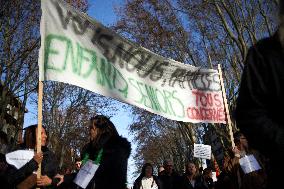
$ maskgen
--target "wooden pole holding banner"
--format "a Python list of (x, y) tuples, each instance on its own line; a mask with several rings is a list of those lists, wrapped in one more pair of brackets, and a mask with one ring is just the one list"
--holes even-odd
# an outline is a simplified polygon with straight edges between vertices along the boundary
[(220, 81), (221, 86), (222, 90), (223, 102), (224, 102), (225, 110), (227, 121), (227, 123), (229, 127), (229, 133), (232, 144), (232, 147), (235, 147), (234, 139), (233, 137), (232, 124), (229, 110), (226, 96), (226, 92), (224, 87), (224, 83), (223, 81), (221, 65), (219, 63), (218, 65), (218, 69)]
[[(37, 135), (37, 148), (36, 146), (37, 153), (41, 152), (41, 139), (42, 123), (42, 109), (43, 93), (43, 85), (42, 81), (39, 81), (38, 98), (38, 118)], [(41, 162), (38, 166), (37, 174), (37, 178), (40, 178), (41, 176)]]

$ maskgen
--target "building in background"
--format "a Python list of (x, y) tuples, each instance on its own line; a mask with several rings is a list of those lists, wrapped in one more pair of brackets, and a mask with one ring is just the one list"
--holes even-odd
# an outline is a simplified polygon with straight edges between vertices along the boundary
[(3, 117), (3, 119), (0, 124), (0, 139), (1, 148), (0, 146), (1, 153), (3, 153), (9, 149), (13, 148), (17, 144), (22, 142), (22, 138), (23, 124), (24, 114), (28, 112), (28, 111), (23, 105), (21, 101), (9, 90), (0, 83), (0, 100), (1, 104), (0, 105), (5, 107), (0, 109), (0, 113)]

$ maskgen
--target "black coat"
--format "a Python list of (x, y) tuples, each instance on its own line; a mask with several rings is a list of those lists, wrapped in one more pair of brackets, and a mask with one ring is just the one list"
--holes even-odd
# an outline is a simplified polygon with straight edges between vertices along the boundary
[(271, 160), (271, 164), (273, 175), (271, 178), (275, 178), (275, 181), (282, 185), (282, 180), (275, 177), (279, 176), (277, 171), (283, 169), (284, 150), (284, 121), (283, 117), (284, 97), (284, 51), (280, 41), (279, 35), (277, 32), (274, 36), (262, 40), (252, 47), (250, 49), (247, 56), (243, 73), (236, 110), (236, 117), (237, 125), (247, 138), (251, 147), (259, 151)]
[(173, 172), (171, 176), (165, 174), (165, 172), (164, 170), (158, 178), (161, 184), (161, 189), (176, 189), (180, 188), (182, 177), (180, 176), (175, 172)]
[[(192, 186), (189, 180), (190, 179), (188, 179), (186, 174), (184, 174), (181, 179), (181, 182), (180, 189), (197, 189), (197, 186), (199, 186), (200, 188), (201, 184), (200, 176), (196, 177), (195, 182), (195, 187)], [(198, 189), (200, 189), (199, 187)]]
[[(6, 185), (5, 188), (14, 188), (28, 177), (34, 173), (32, 172), (36, 172), (38, 168), (38, 166), (37, 162), (33, 159), (32, 159), (22, 167), (18, 169), (13, 166), (8, 164), (8, 167), (5, 174)], [(50, 151), (47, 147), (42, 147), (43, 157), (43, 159), (41, 165), (41, 173), (42, 175), (46, 175), (50, 178), (52, 179), (57, 173), (58, 167), (58, 163), (56, 160), (54, 153)]]
[[(125, 189), (127, 181), (127, 169), (128, 159), (130, 155), (131, 150), (131, 146), (127, 139), (123, 138), (119, 136), (116, 136), (109, 139), (103, 146), (103, 150), (102, 159), (100, 165), (93, 178), (88, 185), (86, 189), (93, 189), (95, 184), (95, 189)], [(95, 152), (99, 150), (92, 148), (90, 143), (83, 148), (82, 156), (83, 158), (85, 153), (98, 155)], [(64, 175), (64, 184), (72, 183), (76, 175)], [(93, 158), (91, 154), (91, 159), (95, 161), (94, 156)], [(73, 187), (78, 188), (74, 184)]]

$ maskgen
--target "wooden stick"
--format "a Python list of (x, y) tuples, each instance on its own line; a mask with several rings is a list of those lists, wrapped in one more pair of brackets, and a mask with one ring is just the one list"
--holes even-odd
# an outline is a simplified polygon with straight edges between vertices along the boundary
[(222, 65), (218, 64), (218, 69), (219, 75), (222, 91), (223, 100), (225, 108), (226, 117), (227, 119), (227, 123), (229, 126), (229, 133), (232, 144), (232, 147), (235, 147), (234, 139), (233, 137), (232, 124), (230, 116), (230, 114), (227, 101), (225, 87), (224, 89), (224, 84), (222, 74), (221, 66)]
[[(43, 85), (42, 81), (39, 81), (38, 98), (38, 119), (37, 136), (37, 146), (36, 150), (37, 148), (37, 153), (41, 152), (41, 139), (42, 123), (42, 109), (43, 93)], [(37, 178), (40, 178), (41, 176), (41, 163), (37, 166), (39, 166), (37, 172)]]

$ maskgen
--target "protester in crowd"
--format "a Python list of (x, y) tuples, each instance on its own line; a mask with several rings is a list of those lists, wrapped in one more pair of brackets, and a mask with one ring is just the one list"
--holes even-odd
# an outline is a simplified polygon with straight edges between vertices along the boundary
[(79, 172), (79, 171), (81, 167), (82, 162), (80, 157), (76, 157), (78, 158), (75, 158), (75, 173)]
[(163, 169), (165, 168), (161, 165), (158, 170), (158, 176), (162, 176), (161, 175), (165, 169)]
[(269, 188), (275, 188), (282, 185), (282, 175), (278, 174), (279, 170), (283, 170), (284, 166), (283, 162), (284, 156), (284, 124), (283, 113), (284, 112), (275, 107), (284, 107), (284, 103), (283, 99), (284, 95), (284, 30), (284, 4), (283, 0), (279, 0), (279, 5), (280, 11), (279, 18), (280, 22), (279, 27), (275, 34), (268, 38), (260, 40), (249, 49), (246, 59), (240, 87), (236, 110), (236, 119), (237, 125), (247, 138), (251, 146), (270, 159), (271, 172), (268, 179), (269, 184)]
[[(53, 179), (57, 172), (58, 164), (55, 157), (54, 153), (50, 151), (47, 147), (47, 136), (45, 128), (42, 128), (41, 137), (41, 146), (42, 144), (41, 151), (43, 152), (36, 153), (32, 159), (22, 167), (19, 169), (11, 165), (8, 166), (5, 176), (6, 176), (6, 180), (8, 184), (5, 188), (30, 188), (50, 186), (56, 186), (56, 179)], [(37, 125), (32, 125), (26, 128), (25, 127), (24, 141), (18, 149), (32, 149), (36, 151), (37, 135)], [(36, 174), (33, 174), (37, 171), (39, 163), (41, 163), (41, 174), (42, 176), (38, 179), (36, 178)]]
[(235, 189), (236, 186), (234, 184), (232, 180), (231, 175), (230, 175), (224, 171), (222, 171), (217, 177), (217, 181), (215, 183), (215, 189)]
[[(267, 183), (266, 177), (267, 179), (266, 172), (266, 159), (259, 153), (257, 151), (250, 148), (247, 140), (242, 133), (238, 131), (234, 134), (234, 138), (235, 146), (232, 151), (233, 152), (231, 157), (226, 159), (224, 166), (224, 171), (227, 175), (227, 184), (230, 188), (239, 189), (256, 189), (254, 188), (262, 189), (266, 188)], [(240, 164), (240, 159), (246, 156), (254, 157), (255, 161), (253, 164), (258, 163), (261, 169), (252, 171), (246, 173), (244, 169)], [(217, 188), (225, 188), (217, 183)], [(219, 180), (223, 183), (224, 181)]]
[[(95, 164), (99, 165), (93, 177), (88, 184), (86, 188), (88, 189), (92, 188), (101, 189), (125, 189), (127, 181), (127, 164), (128, 160), (131, 150), (131, 146), (127, 139), (120, 137), (113, 123), (106, 116), (102, 115), (96, 115), (95, 117), (91, 118), (89, 127), (90, 135), (90, 142), (84, 146), (81, 154), (82, 156), (82, 169), (88, 160), (90, 160)], [(80, 172), (76, 174), (62, 175), (58, 175), (55, 177), (61, 179), (60, 184), (63, 182), (65, 184), (71, 184), (75, 178)]]
[(153, 166), (149, 163), (147, 163), (143, 165), (141, 173), (139, 177), (135, 180), (134, 184), (133, 189), (160, 189), (160, 183), (157, 177), (153, 175)]
[(193, 162), (188, 162), (186, 166), (186, 170), (185, 173), (182, 178), (181, 185), (180, 189), (195, 189), (197, 184), (200, 180), (200, 176), (196, 167), (195, 163)]
[(72, 172), (72, 168), (70, 167), (65, 167), (64, 170), (64, 174), (71, 174)]
[(173, 166), (173, 162), (170, 160), (165, 160), (163, 164), (164, 169), (165, 170), (161, 172), (159, 178), (161, 184), (161, 188), (164, 189), (175, 189), (179, 188), (181, 180), (181, 177), (174, 171)]
[(195, 185), (195, 189), (214, 189), (215, 183), (213, 182), (212, 173), (212, 169), (207, 167), (207, 168), (204, 169), (202, 174), (201, 175), (197, 180), (197, 183)]
[(203, 167), (201, 167), (203, 166), (199, 167), (199, 174), (203, 174)]

